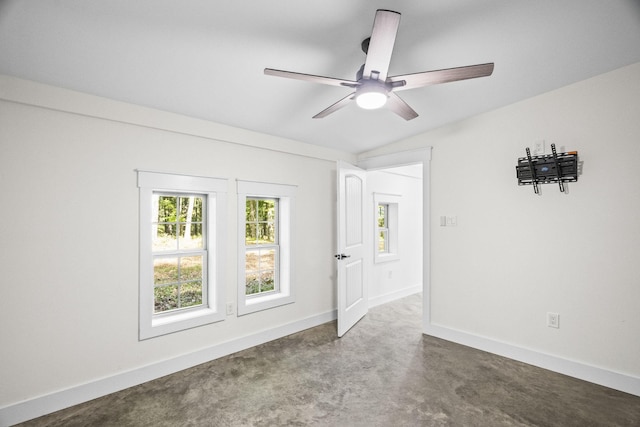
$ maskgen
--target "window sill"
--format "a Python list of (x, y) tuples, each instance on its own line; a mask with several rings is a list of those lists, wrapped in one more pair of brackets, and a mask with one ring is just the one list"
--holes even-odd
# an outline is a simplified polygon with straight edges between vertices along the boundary
[(140, 340), (143, 340), (180, 331), (224, 320), (224, 314), (210, 308), (202, 308), (180, 313), (152, 318), (150, 324), (144, 325), (140, 325)]
[(244, 304), (239, 304), (238, 309), (238, 315), (244, 315), (293, 303), (295, 300), (293, 295), (277, 293), (260, 297), (248, 298), (244, 298)]
[(400, 259), (399, 254), (395, 253), (387, 253), (385, 254), (376, 254), (374, 261), (374, 263), (381, 263), (399, 260)]

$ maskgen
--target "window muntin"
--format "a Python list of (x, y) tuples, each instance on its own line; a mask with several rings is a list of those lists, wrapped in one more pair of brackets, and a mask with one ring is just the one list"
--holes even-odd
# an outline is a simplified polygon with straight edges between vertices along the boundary
[(219, 321), (224, 319), (224, 275), (226, 244), (226, 202), (227, 180), (223, 179), (142, 171), (138, 171), (138, 186), (140, 190), (140, 248), (139, 335), (141, 340)]

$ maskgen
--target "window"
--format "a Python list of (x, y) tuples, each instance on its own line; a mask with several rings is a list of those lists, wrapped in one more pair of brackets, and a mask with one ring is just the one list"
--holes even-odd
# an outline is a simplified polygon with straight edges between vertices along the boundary
[(377, 206), (377, 213), (378, 241), (377, 249), (378, 253), (389, 253), (389, 244), (388, 237), (389, 233), (388, 224), (388, 218), (389, 204), (379, 203)]
[(207, 231), (203, 222), (206, 206), (205, 198), (201, 195), (178, 193), (153, 193), (152, 198), (152, 248), (154, 283), (154, 314), (165, 313), (189, 307), (202, 306), (207, 300), (206, 260), (207, 250), (205, 244)]
[(376, 243), (374, 260), (376, 263), (390, 261), (399, 259), (398, 248), (398, 211), (400, 196), (380, 193), (374, 193), (375, 217), (374, 223), (375, 225), (375, 241)]
[(279, 258), (279, 241), (278, 237), (279, 227), (277, 219), (278, 199), (246, 197), (245, 215), (245, 266), (246, 286), (245, 295), (250, 296), (279, 291), (277, 262)]
[(224, 316), (223, 280), (224, 256), (224, 216), (226, 212), (226, 180), (221, 179), (138, 171), (138, 186), (140, 190), (140, 264), (139, 327), (140, 339), (145, 339), (222, 320)]
[(244, 181), (238, 181), (238, 221), (239, 225), (238, 244), (238, 314), (242, 315), (294, 302), (292, 280), (292, 221), (296, 189), (295, 186)]

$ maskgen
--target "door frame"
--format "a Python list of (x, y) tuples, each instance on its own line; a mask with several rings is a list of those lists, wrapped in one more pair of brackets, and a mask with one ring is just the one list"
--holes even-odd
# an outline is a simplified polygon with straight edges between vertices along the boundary
[(423, 333), (427, 333), (429, 329), (431, 316), (430, 297), (430, 273), (431, 269), (430, 256), (430, 166), (432, 146), (423, 148), (398, 152), (359, 159), (356, 163), (357, 166), (367, 171), (418, 164), (422, 164), (423, 168), (422, 190), (423, 202), (422, 211), (423, 209), (423, 244), (422, 286), (423, 298), (423, 313), (422, 317)]

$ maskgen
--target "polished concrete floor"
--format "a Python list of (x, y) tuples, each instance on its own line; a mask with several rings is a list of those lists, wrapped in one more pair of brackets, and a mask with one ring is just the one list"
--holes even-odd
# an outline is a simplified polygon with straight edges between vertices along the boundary
[(336, 323), (330, 323), (64, 410), (23, 424), (30, 426), (382, 426), (640, 426), (640, 398), (421, 334), (421, 297), (415, 295), (373, 309), (343, 338), (336, 338)]

